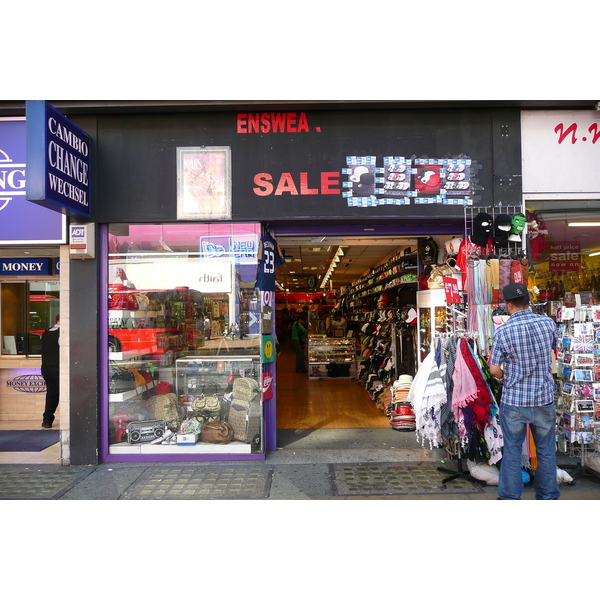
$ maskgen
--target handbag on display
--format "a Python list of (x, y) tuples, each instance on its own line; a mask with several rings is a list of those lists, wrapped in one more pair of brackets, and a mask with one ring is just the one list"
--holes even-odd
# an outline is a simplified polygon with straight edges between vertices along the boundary
[(204, 423), (201, 428), (201, 441), (206, 443), (223, 444), (229, 443), (233, 440), (234, 434), (233, 427), (228, 422), (222, 421), (213, 421)]
[(185, 408), (174, 393), (169, 393), (152, 396), (148, 399), (147, 406), (148, 413), (151, 419), (163, 419), (166, 423), (168, 428), (173, 432), (178, 432), (184, 420)]
[(110, 368), (109, 385), (109, 394), (116, 394), (121, 393), (137, 389), (136, 388), (136, 383), (134, 374), (130, 370), (112, 364)]
[(250, 401), (260, 394), (261, 390), (259, 384), (254, 378), (248, 377), (239, 377), (234, 380), (233, 385), (233, 398), (237, 400), (243, 400)]
[(139, 371), (136, 367), (132, 367), (128, 369), (134, 376), (135, 383), (136, 387), (138, 387), (145, 386), (147, 383), (146, 379)]
[(191, 411), (194, 416), (201, 416), (205, 422), (208, 421), (216, 421), (221, 419), (221, 402), (217, 393), (218, 389), (215, 383), (214, 393), (206, 395), (203, 390), (200, 395), (194, 397), (191, 404)]
[(179, 433), (184, 434), (196, 434), (194, 433), (200, 434), (202, 429), (202, 425), (199, 421), (191, 419), (187, 419), (182, 422), (180, 428)]
[(444, 287), (443, 277), (448, 277), (454, 275), (458, 270), (449, 265), (450, 264), (445, 263), (440, 265), (434, 265), (432, 268), (427, 281), (427, 285), (429, 289), (443, 289)]

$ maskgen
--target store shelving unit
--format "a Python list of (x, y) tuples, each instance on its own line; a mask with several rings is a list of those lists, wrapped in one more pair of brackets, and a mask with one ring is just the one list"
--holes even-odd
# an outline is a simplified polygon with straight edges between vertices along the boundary
[(356, 343), (354, 339), (346, 338), (330, 338), (318, 336), (309, 336), (308, 341), (308, 372), (309, 378), (339, 377), (351, 377), (355, 370), (355, 365)]

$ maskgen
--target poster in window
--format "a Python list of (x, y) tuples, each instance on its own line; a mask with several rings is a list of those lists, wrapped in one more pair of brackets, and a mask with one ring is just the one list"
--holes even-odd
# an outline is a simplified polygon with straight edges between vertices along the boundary
[(196, 220), (200, 219), (217, 220), (231, 219), (231, 147), (177, 147), (177, 220)]

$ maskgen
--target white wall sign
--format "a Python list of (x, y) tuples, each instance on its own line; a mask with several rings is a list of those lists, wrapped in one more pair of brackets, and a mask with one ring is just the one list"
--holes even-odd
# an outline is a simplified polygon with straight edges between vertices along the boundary
[(600, 111), (522, 111), (521, 116), (523, 182), (523, 193), (585, 193), (600, 194)]
[(124, 269), (128, 281), (132, 282), (138, 290), (171, 289), (178, 287), (186, 287), (204, 293), (232, 293), (232, 262), (208, 261), (196, 258), (175, 257), (167, 259), (163, 258), (155, 261), (143, 259), (124, 261), (122, 263), (112, 262), (110, 266), (110, 281), (114, 283), (121, 283), (117, 277), (118, 269)]

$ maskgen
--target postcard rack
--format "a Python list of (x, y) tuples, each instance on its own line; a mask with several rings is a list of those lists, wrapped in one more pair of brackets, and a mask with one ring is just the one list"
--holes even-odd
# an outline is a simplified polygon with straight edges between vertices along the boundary
[[(557, 450), (580, 460), (579, 464), (571, 475), (574, 479), (581, 474), (600, 476), (597, 468), (600, 444), (600, 306), (595, 305), (583, 306), (579, 305), (575, 307), (558, 307), (556, 315), (559, 332), (559, 338), (557, 358)], [(596, 468), (590, 468), (592, 462)]]

